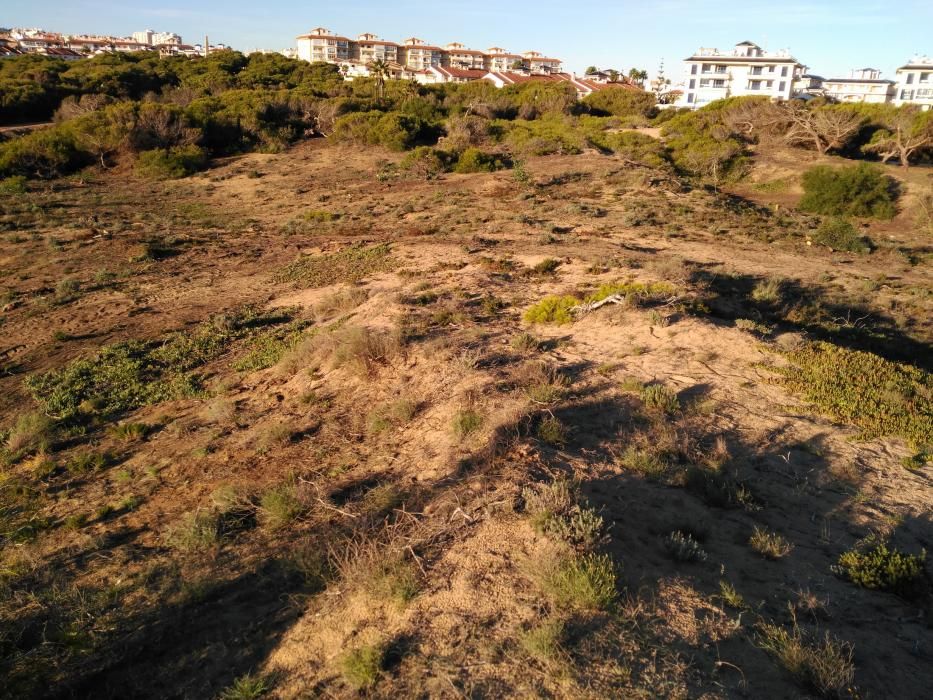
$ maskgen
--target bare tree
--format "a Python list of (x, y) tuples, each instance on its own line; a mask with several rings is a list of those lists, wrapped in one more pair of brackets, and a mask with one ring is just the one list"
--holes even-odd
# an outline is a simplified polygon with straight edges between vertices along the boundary
[(905, 105), (901, 107), (887, 106), (878, 120), (883, 128), (877, 131), (870, 142), (863, 147), (863, 151), (878, 154), (882, 159), (885, 164), (892, 158), (897, 157), (902, 167), (907, 168), (911, 158), (916, 152), (933, 146), (933, 112), (925, 112), (915, 105)]
[(811, 108), (798, 101), (792, 101), (779, 105), (788, 126), (784, 138), (790, 145), (810, 145), (821, 154), (825, 154), (831, 150), (839, 150), (849, 143), (861, 128), (865, 120), (863, 116), (853, 111), (832, 106), (823, 106)]

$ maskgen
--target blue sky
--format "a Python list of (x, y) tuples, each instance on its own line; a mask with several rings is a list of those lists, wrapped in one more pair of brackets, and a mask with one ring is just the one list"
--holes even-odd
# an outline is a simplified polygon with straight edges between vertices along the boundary
[(533, 49), (564, 59), (566, 68), (580, 72), (590, 64), (621, 69), (637, 66), (654, 74), (662, 58), (669, 78), (680, 74), (682, 60), (700, 46), (729, 48), (741, 40), (751, 40), (769, 49), (789, 48), (794, 56), (825, 77), (848, 75), (849, 68), (876, 67), (892, 78), (894, 69), (916, 53), (933, 55), (933, 3), (929, 0), (903, 0), (897, 3), (872, 0), (835, 0), (822, 2), (758, 0), (676, 0), (599, 2), (590, 0), (526, 3), (464, 1), (426, 2), (399, 0), (328, 2), (284, 0), (214, 0), (196, 3), (165, 0), (158, 2), (118, 2), (114, 0), (2, 0), (0, 26), (40, 26), (53, 31), (126, 35), (145, 28), (179, 32), (188, 43), (198, 43), (204, 35), (242, 50), (294, 46), (294, 36), (320, 25), (351, 37), (367, 31), (397, 41), (413, 35), (442, 45), (456, 40), (480, 50), (497, 44), (517, 53)]

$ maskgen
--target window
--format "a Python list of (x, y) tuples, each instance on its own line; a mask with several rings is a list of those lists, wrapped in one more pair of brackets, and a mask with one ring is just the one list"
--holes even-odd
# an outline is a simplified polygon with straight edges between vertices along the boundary
[(901, 95), (901, 99), (904, 100), (912, 100), (913, 98), (913, 91), (911, 90), (902, 90)]
[(702, 64), (702, 73), (706, 73), (710, 72), (710, 68), (711, 68), (710, 64)]
[(770, 65), (769, 67), (768, 65), (768, 72), (770, 73), (774, 73), (775, 71), (775, 67), (774, 65)]
[(788, 70), (787, 66), (783, 66), (781, 72), (781, 77), (787, 77), (788, 71)]
[(763, 81), (757, 80), (752, 80), (754, 81), (749, 81), (749, 89), (752, 90), (760, 90), (761, 88), (761, 82)]
[(726, 65), (717, 65), (715, 68), (715, 72), (718, 73), (723, 74), (721, 73), (726, 73), (727, 67)]
[(708, 79), (701, 79), (699, 84), (700, 88), (709, 87), (710, 85), (710, 80)]
[(694, 103), (694, 94), (692, 93), (688, 93), (687, 98), (687, 102), (690, 104)]
[(919, 83), (928, 83), (931, 74), (929, 73), (920, 73), (919, 78)]
[(908, 73), (907, 76), (905, 83), (908, 84), (912, 84), (913, 82), (913, 73)]
[(750, 73), (752, 75), (761, 75), (762, 73), (762, 69), (760, 66), (756, 66), (751, 68)]
[(782, 80), (779, 84), (779, 92), (784, 93), (786, 88), (786, 82)]
[(696, 85), (696, 81), (695, 79), (691, 79), (689, 82), (689, 89), (695, 89)]
[(697, 66), (696, 64), (692, 64), (691, 69), (691, 73), (692, 75), (696, 75), (697, 73)]
[(718, 88), (723, 88), (725, 87), (725, 83), (726, 81), (722, 79), (718, 79), (713, 81), (713, 87)]

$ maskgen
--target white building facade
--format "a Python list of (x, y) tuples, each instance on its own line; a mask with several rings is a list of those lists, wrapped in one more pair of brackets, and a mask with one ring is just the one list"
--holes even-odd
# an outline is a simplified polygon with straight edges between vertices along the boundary
[(823, 81), (823, 91), (826, 96), (839, 102), (850, 103), (856, 102), (863, 103), (887, 103), (894, 99), (896, 89), (894, 81), (881, 79), (881, 71), (873, 68), (862, 68), (864, 69), (853, 70), (848, 78), (830, 78)]
[(905, 104), (913, 104), (921, 106), (925, 110), (933, 108), (933, 59), (924, 56), (916, 57), (896, 71), (897, 80), (895, 90), (894, 103), (899, 106)]
[(807, 69), (785, 50), (770, 54), (754, 43), (746, 41), (736, 45), (731, 52), (721, 52), (717, 49), (702, 48), (695, 54), (685, 60), (685, 75), (682, 94), (676, 103), (678, 107), (698, 108), (717, 100), (729, 97), (759, 95), (778, 100), (789, 100), (793, 94), (795, 82)]

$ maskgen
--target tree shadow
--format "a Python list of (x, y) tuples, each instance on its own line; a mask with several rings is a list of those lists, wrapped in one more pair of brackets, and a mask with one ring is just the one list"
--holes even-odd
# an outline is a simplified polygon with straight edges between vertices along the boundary
[(761, 285), (769, 282), (763, 278), (750, 275), (730, 275), (708, 270), (693, 270), (691, 281), (709, 291), (704, 301), (714, 317), (732, 321), (742, 318), (765, 322), (783, 330), (803, 332), (817, 339), (829, 341), (851, 349), (871, 352), (890, 360), (913, 364), (928, 371), (933, 368), (933, 351), (929, 345), (911, 336), (889, 315), (856, 303), (844, 303), (832, 297), (827, 289), (819, 285), (802, 285), (799, 281), (783, 279), (763, 291)]

